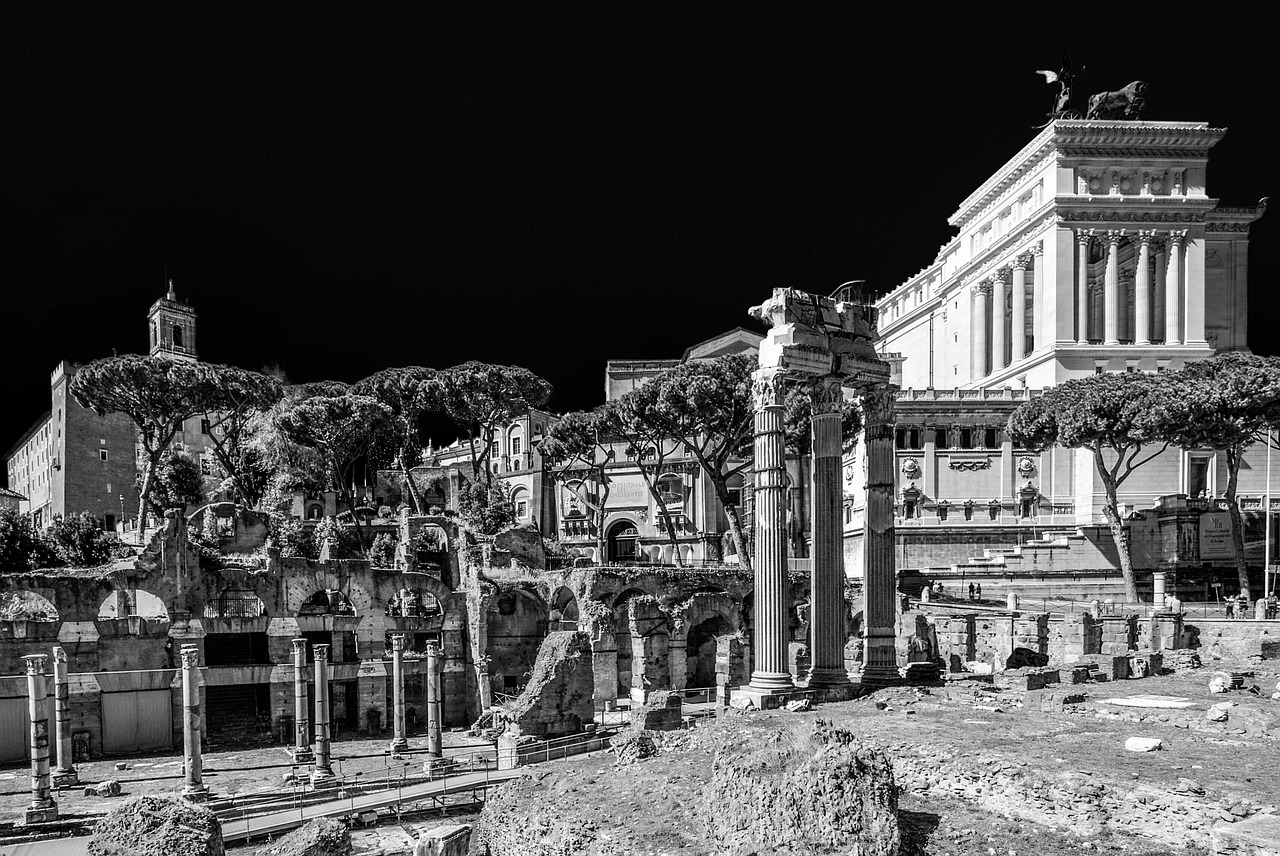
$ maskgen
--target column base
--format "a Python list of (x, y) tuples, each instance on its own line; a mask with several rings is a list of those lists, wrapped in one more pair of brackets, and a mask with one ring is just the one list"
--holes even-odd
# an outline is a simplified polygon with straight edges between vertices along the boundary
[(295, 764), (310, 764), (314, 762), (315, 758), (314, 752), (308, 747), (299, 749), (295, 747), (289, 751)]
[(309, 778), (314, 789), (319, 789), (335, 787), (339, 784), (331, 769), (316, 767)]
[(456, 766), (456, 762), (452, 759), (441, 757), (429, 757), (424, 761), (422, 769), (429, 779), (444, 775)]
[(872, 686), (877, 687), (899, 685), (905, 681), (895, 666), (873, 664), (864, 667), (859, 676), (859, 684), (863, 686)]
[(807, 686), (811, 689), (834, 687), (838, 687), (850, 684), (850, 678), (844, 668), (811, 668), (807, 678)]
[(389, 751), (393, 754), (398, 754), (408, 750), (409, 746), (409, 741), (405, 738), (401, 738), (397, 739), (393, 739), (389, 744)]
[(52, 805), (36, 808), (28, 808), (25, 810), (24, 821), (27, 824), (42, 823), (56, 821), (60, 815), (56, 803), (50, 804)]
[(749, 685), (734, 689), (730, 703), (731, 707), (745, 707), (748, 701), (756, 710), (768, 710), (781, 708), (791, 701), (806, 698), (812, 703), (818, 700), (822, 691), (792, 686), (784, 689), (763, 690)]
[(750, 682), (747, 686), (759, 692), (769, 692), (790, 690), (794, 688), (794, 680), (791, 672), (772, 672), (754, 671), (751, 676)]
[(200, 803), (206, 802), (209, 798), (208, 788), (202, 784), (197, 785), (186, 785), (181, 792), (181, 797), (191, 802)]
[(57, 788), (68, 787), (74, 787), (79, 784), (78, 773), (74, 768), (69, 770), (55, 770), (52, 772), (51, 779), (52, 786)]

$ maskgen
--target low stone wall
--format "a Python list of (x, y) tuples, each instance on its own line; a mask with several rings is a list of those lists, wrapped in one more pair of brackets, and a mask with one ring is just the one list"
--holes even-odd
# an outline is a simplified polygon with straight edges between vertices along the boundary
[(1204, 619), (1184, 615), (1180, 647), (1198, 649), (1204, 654), (1229, 658), (1257, 657), (1280, 660), (1280, 620), (1224, 619)]

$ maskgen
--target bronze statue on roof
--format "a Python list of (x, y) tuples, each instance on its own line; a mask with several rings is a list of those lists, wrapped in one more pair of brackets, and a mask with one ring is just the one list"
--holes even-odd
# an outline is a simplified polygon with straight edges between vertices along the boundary
[(1048, 115), (1048, 122), (1038, 128), (1044, 127), (1058, 119), (1078, 119), (1082, 117), (1079, 112), (1071, 109), (1072, 81), (1084, 71), (1084, 66), (1077, 70), (1073, 66), (1069, 52), (1063, 50), (1061, 58), (1060, 68), (1057, 72), (1050, 70), (1037, 70), (1036, 73), (1044, 76), (1046, 83), (1051, 84), (1058, 83), (1059, 89), (1055, 96), (1052, 110)]

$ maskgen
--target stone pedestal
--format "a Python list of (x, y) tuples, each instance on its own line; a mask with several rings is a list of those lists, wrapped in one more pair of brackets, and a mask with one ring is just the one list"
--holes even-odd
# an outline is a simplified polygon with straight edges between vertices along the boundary
[(440, 649), (434, 644), (428, 646), (426, 660), (427, 678), (428, 756), (436, 760), (442, 758), (442, 735), (440, 661)]
[(201, 737), (202, 718), (199, 689), (199, 650), (195, 645), (183, 646), (181, 651), (184, 753), (184, 783), (181, 793), (182, 797), (193, 802), (205, 802), (208, 798), (208, 791), (202, 780)]
[(315, 696), (315, 718), (314, 763), (311, 779), (313, 786), (319, 787), (333, 780), (334, 776), (331, 766), (330, 755), (329, 675), (329, 644), (313, 644)]
[(756, 552), (754, 571), (755, 621), (753, 646), (756, 664), (750, 682), (743, 692), (760, 708), (766, 707), (755, 698), (792, 689), (794, 685), (787, 661), (787, 529), (786, 525), (787, 487), (783, 425), (785, 406), (785, 375), (778, 369), (758, 369), (752, 374), (755, 411), (755, 476), (754, 483)]
[(392, 753), (399, 753), (408, 749), (408, 742), (405, 729), (406, 709), (404, 694), (404, 682), (403, 659), (405, 634), (395, 634), (391, 637), (392, 647), (393, 669), (393, 739), (389, 747)]
[(73, 762), (67, 657), (63, 648), (56, 646), (53, 650), (56, 734), (57, 744), (57, 765), (52, 775), (52, 783), (54, 787), (71, 787), (78, 784), (78, 774)]
[(866, 490), (864, 534), (864, 587), (865, 653), (860, 683), (878, 685), (898, 683), (901, 679), (896, 662), (896, 571), (893, 516), (894, 463), (894, 388), (885, 386), (868, 388), (861, 398), (864, 426), (866, 471)]
[(46, 655), (29, 655), (22, 658), (26, 664), (30, 725), (30, 756), (31, 801), (25, 812), (25, 822), (29, 824), (52, 821), (58, 819), (58, 807), (52, 796), (49, 763), (51, 729), (48, 715), (47, 696), (48, 692), (45, 665)]
[(1153, 608), (1158, 611), (1163, 610), (1165, 601), (1166, 587), (1166, 574), (1162, 571), (1155, 571), (1153, 574)]
[(307, 640), (303, 638), (291, 639), (293, 650), (295, 717), (295, 744), (292, 748), (293, 761), (298, 764), (311, 764), (315, 757), (311, 747), (311, 734), (306, 675), (306, 652)]
[(843, 490), (841, 478), (843, 384), (839, 378), (825, 378), (811, 384), (813, 480), (812, 522), (811, 607), (810, 612), (811, 666), (808, 676), (808, 686), (812, 688), (842, 685), (850, 682), (844, 665), (845, 619), (843, 548)]

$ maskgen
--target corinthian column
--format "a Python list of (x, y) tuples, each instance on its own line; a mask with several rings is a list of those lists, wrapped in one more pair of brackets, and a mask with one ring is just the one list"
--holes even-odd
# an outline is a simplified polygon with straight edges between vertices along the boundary
[(882, 684), (898, 682), (896, 646), (896, 572), (893, 515), (894, 466), (894, 387), (883, 386), (868, 390), (861, 400), (864, 421), (865, 455), (867, 470), (864, 533), (864, 600), (865, 654), (861, 678), (863, 684)]
[(393, 667), (393, 739), (390, 748), (393, 753), (402, 752), (408, 748), (405, 725), (406, 707), (404, 696), (404, 679), (403, 662), (405, 635), (400, 633), (391, 636)]
[(785, 405), (785, 376), (778, 369), (758, 369), (753, 372), (753, 390), (755, 413), (754, 485), (756, 550), (754, 575), (755, 621), (753, 641), (755, 664), (749, 687), (759, 693), (768, 694), (792, 688), (793, 684), (787, 661), (787, 530), (786, 526), (787, 486), (783, 424)]
[(306, 676), (306, 652), (307, 640), (303, 638), (293, 638), (292, 644), (294, 671), (295, 727), (295, 745), (293, 749), (293, 757), (296, 764), (309, 764), (315, 759), (311, 747), (311, 735)]
[(60, 647), (53, 647), (55, 709), (55, 717), (57, 729), (57, 766), (52, 779), (54, 786), (59, 787), (75, 786), (78, 782), (78, 775), (73, 762), (73, 751), (71, 735), (71, 715), (69, 701), (69, 687), (67, 657), (65, 650)]
[(1166, 241), (1157, 238), (1154, 243), (1156, 252), (1155, 257), (1154, 279), (1152, 289), (1153, 296), (1152, 305), (1152, 312), (1154, 332), (1152, 338), (1153, 342), (1163, 342), (1167, 340), (1166, 325), (1166, 297), (1165, 286), (1167, 263), (1167, 252)]
[(1124, 236), (1124, 230), (1109, 230), (1107, 234), (1107, 255), (1104, 286), (1104, 345), (1119, 345), (1119, 277), (1118, 258), (1119, 244)]
[(811, 564), (810, 611), (811, 666), (808, 681), (810, 687), (823, 687), (849, 683), (844, 664), (845, 623), (842, 508), (843, 494), (841, 479), (843, 382), (838, 378), (831, 377), (818, 380), (808, 385), (812, 414), (812, 435), (813, 485), (812, 518), (813, 555)]
[[(1040, 241), (1033, 250), (1032, 340), (1030, 350), (1033, 351), (1041, 345), (1042, 326), (1045, 318), (1044, 307), (1052, 301), (1056, 303), (1056, 296), (1045, 295), (1045, 278), (1044, 241)], [(1049, 341), (1053, 342), (1053, 337), (1049, 337)]]
[(1150, 293), (1151, 289), (1150, 262), (1151, 242), (1155, 235), (1154, 230), (1142, 230), (1138, 232), (1139, 243), (1139, 254), (1136, 271), (1135, 294), (1135, 320), (1136, 328), (1133, 338), (1135, 345), (1150, 345), (1151, 331)]
[(58, 819), (58, 806), (52, 796), (49, 764), (50, 728), (47, 706), (47, 679), (44, 666), (47, 655), (40, 654), (23, 656), (26, 668), (30, 725), (29, 735), (31, 800), (25, 814), (25, 822), (29, 824), (52, 821)]
[(1012, 287), (1011, 360), (1016, 363), (1026, 355), (1026, 321), (1025, 314), (1027, 290), (1026, 273), (1028, 262), (1026, 256), (1019, 256), (1014, 262), (1012, 270)]
[(992, 349), (993, 353), (992, 370), (997, 371), (1007, 365), (1005, 356), (1006, 348), (1005, 308), (1007, 300), (1007, 288), (1004, 272), (1000, 271), (991, 278), (993, 294), (992, 301)]
[(185, 773), (181, 797), (193, 802), (205, 802), (208, 798), (208, 790), (202, 780), (201, 738), (202, 722), (199, 688), (199, 648), (194, 645), (184, 645), (180, 651), (182, 671), (183, 724)]
[(1181, 343), (1181, 275), (1182, 269), (1181, 252), (1188, 230), (1177, 230), (1170, 232), (1168, 244), (1168, 258), (1165, 283), (1165, 308), (1166, 344), (1176, 345)]
[(318, 643), (313, 645), (313, 665), (315, 688), (315, 759), (311, 778), (313, 785), (333, 778), (330, 757), (329, 680), (329, 644)]
[(1089, 295), (1089, 246), (1094, 234), (1092, 230), (1078, 230), (1076, 234), (1077, 246), (1077, 343), (1081, 345), (1088, 345), (1089, 335), (1090, 306)]
[(972, 344), (973, 354), (974, 379), (985, 377), (989, 373), (988, 362), (988, 333), (992, 315), (987, 305), (991, 291), (990, 282), (981, 282), (974, 286), (974, 319)]

